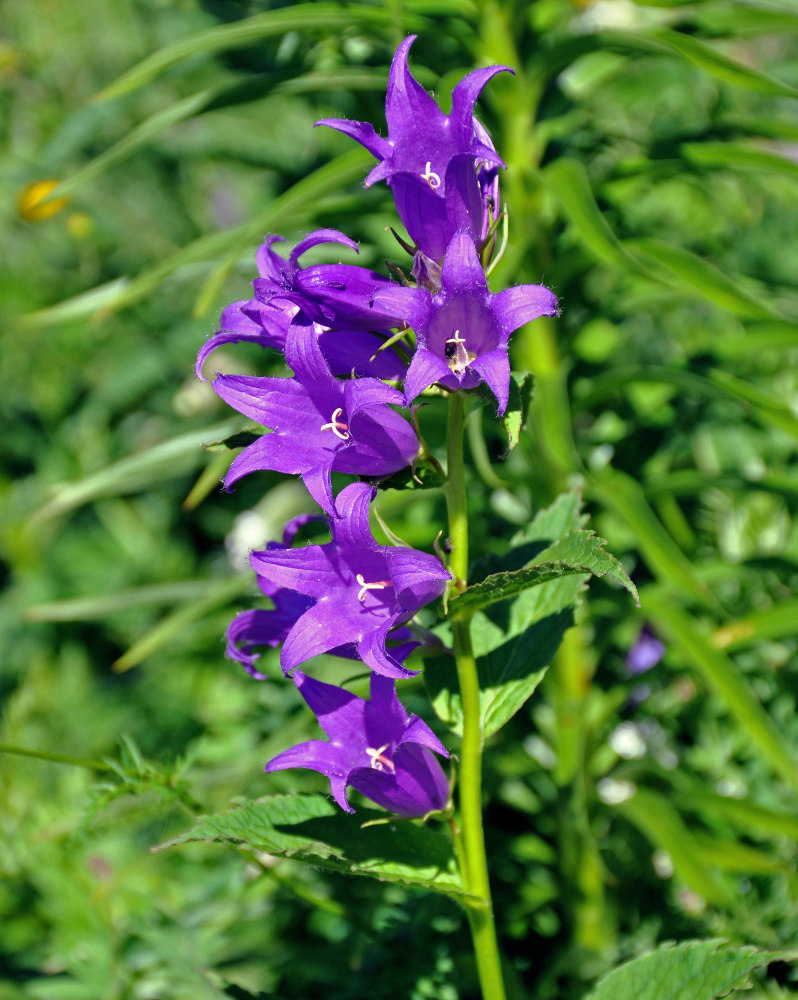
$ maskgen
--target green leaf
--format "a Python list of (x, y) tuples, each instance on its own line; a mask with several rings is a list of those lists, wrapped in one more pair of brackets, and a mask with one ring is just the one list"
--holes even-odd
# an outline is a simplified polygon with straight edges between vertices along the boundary
[(734, 989), (745, 989), (750, 987), (749, 975), (753, 969), (771, 962), (791, 958), (788, 952), (758, 952), (754, 947), (734, 945), (720, 940), (704, 940), (662, 945), (654, 951), (626, 963), (605, 976), (585, 1000), (712, 1000)]
[(242, 800), (230, 811), (199, 818), (191, 830), (161, 845), (159, 849), (194, 841), (242, 846), (273, 855), (292, 858), (316, 867), (344, 873), (370, 876), (381, 881), (441, 892), (464, 901), (472, 899), (463, 888), (457, 869), (452, 840), (426, 826), (399, 820), (363, 827), (369, 821), (386, 818), (386, 814), (358, 807), (357, 815), (345, 814), (325, 796), (298, 795), (294, 796), (269, 796), (256, 801)]
[(126, 612), (129, 608), (168, 605), (200, 599), (218, 586), (218, 580), (188, 580), (162, 584), (158, 584), (103, 594), (44, 603), (25, 607), (23, 614), (24, 621), (31, 622), (80, 621), (103, 618)]
[(664, 44), (670, 50), (682, 56), (700, 68), (717, 77), (726, 81), (761, 93), (775, 96), (798, 97), (798, 89), (746, 64), (732, 58), (695, 37), (670, 29), (662, 27), (649, 31), (649, 37)]
[[(500, 729), (526, 702), (542, 679), (567, 630), (573, 623), (573, 613), (584, 588), (587, 572), (556, 576), (516, 595), (513, 600), (494, 603), (477, 611), (471, 621), (471, 634), (480, 680), (480, 702), (483, 736), (488, 737)], [(581, 495), (574, 491), (558, 497), (547, 509), (540, 511), (531, 524), (513, 537), (510, 550), (496, 568), (498, 572), (515, 570), (529, 562), (537, 551), (545, 551), (562, 536), (579, 531), (585, 520), (580, 511)], [(456, 733), (462, 732), (462, 708), (454, 665), (451, 656), (439, 656), (427, 661), (425, 679), (436, 713)]]
[(115, 496), (137, 492), (165, 479), (184, 475), (206, 460), (203, 445), (210, 439), (224, 437), (238, 429), (241, 420), (232, 420), (198, 431), (194, 431), (163, 442), (143, 452), (129, 456), (98, 471), (77, 482), (55, 486), (53, 498), (33, 515), (34, 521), (43, 521), (67, 512), (102, 497)]
[[(500, 458), (505, 459), (517, 445), (520, 438), (521, 431), (525, 428), (534, 391), (535, 381), (534, 375), (530, 372), (511, 372), (508, 404), (504, 414), (498, 418), (501, 425), (507, 435), (507, 449)], [(477, 394), (488, 406), (496, 406), (496, 400), (493, 394), (483, 382), (477, 388)]]
[(647, 615), (668, 644), (675, 646), (698, 672), (722, 698), (731, 714), (742, 728), (750, 742), (769, 763), (773, 770), (794, 788), (798, 788), (798, 767), (793, 748), (768, 714), (733, 661), (720, 650), (714, 647), (707, 629), (670, 599), (654, 588), (646, 588), (643, 604)]
[[(172, 66), (186, 59), (202, 54), (206, 55), (248, 46), (267, 38), (281, 36), (293, 31), (306, 31), (326, 36), (335, 31), (345, 31), (360, 26), (393, 28), (395, 23), (392, 11), (365, 7), (359, 4), (344, 6), (322, 3), (304, 3), (244, 18), (233, 23), (205, 30), (170, 44), (150, 55), (121, 76), (97, 96), (102, 99), (116, 97), (144, 86)], [(418, 15), (403, 19), (405, 30), (423, 30), (428, 24), (427, 19)]]
[(765, 34), (783, 35), (789, 32), (798, 32), (798, 16), (795, 11), (759, 3), (743, 3), (739, 2), (725, 3), (717, 1), (703, 4), (690, 11), (689, 20), (698, 26), (705, 32), (715, 35), (730, 35), (736, 38), (747, 37), (754, 37)]
[(247, 430), (240, 430), (222, 439), (210, 443), (205, 446), (207, 451), (212, 452), (225, 453), (226, 451), (244, 448), (253, 443), (260, 438), (262, 434)]
[(588, 482), (588, 489), (592, 495), (623, 518), (635, 534), (639, 547), (655, 575), (686, 595), (691, 596), (705, 606), (717, 607), (716, 599), (707, 586), (696, 574), (694, 566), (663, 526), (652, 510), (639, 483), (626, 474), (606, 467), (593, 479)]
[(671, 859), (676, 873), (681, 881), (710, 904), (732, 907), (734, 903), (734, 895), (723, 881), (714, 865), (707, 865), (707, 859), (703, 856), (695, 839), (679, 812), (668, 799), (650, 790), (638, 788), (632, 797), (613, 807), (639, 829), (655, 847), (666, 850)]
[(588, 530), (579, 529), (570, 532), (539, 553), (522, 568), (515, 570), (498, 572), (490, 575), (480, 582), (469, 587), (460, 595), (450, 601), (450, 612), (453, 616), (478, 610), (496, 602), (505, 600), (549, 580), (572, 574), (591, 574), (601, 577), (607, 575), (626, 588), (640, 605), (636, 588), (616, 558), (604, 550), (605, 540)]
[(684, 143), (680, 147), (680, 152), (689, 162), (697, 166), (715, 168), (724, 170), (747, 169), (755, 169), (779, 173), (798, 179), (798, 163), (770, 150), (742, 142), (707, 142)]
[(768, 302), (745, 290), (740, 280), (730, 277), (714, 265), (687, 250), (652, 238), (625, 242), (626, 245), (647, 265), (650, 273), (663, 283), (698, 294), (703, 298), (743, 318), (764, 320), (783, 318)]
[(182, 607), (165, 617), (149, 630), (139, 637), (135, 643), (111, 665), (115, 673), (122, 673), (132, 668), (168, 644), (190, 625), (231, 601), (251, 588), (252, 582), (248, 573), (238, 576), (216, 581), (200, 598)]
[(616, 237), (597, 205), (585, 167), (581, 162), (567, 157), (560, 157), (551, 163), (543, 172), (543, 177), (559, 201), (565, 213), (576, 229), (583, 243), (597, 257), (605, 262), (634, 273), (640, 273), (643, 268)]

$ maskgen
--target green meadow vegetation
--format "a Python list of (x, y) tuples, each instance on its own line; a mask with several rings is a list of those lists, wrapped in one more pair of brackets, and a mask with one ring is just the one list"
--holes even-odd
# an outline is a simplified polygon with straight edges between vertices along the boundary
[[(259, 471), (225, 494), (219, 483), (236, 452), (218, 443), (248, 427), (192, 370), (226, 303), (251, 296), (255, 250), (269, 232), (294, 243), (312, 228), (336, 227), (360, 242), (359, 265), (402, 263), (390, 190), (361, 187), (372, 157), (316, 120), (333, 116), (383, 124), (386, 75), (396, 45), (415, 32), (411, 70), (446, 109), (452, 86), (472, 68), (501, 62), (516, 69), (491, 81), (476, 110), (507, 163), (500, 194), (509, 212), (509, 242), (492, 284), (543, 283), (557, 294), (563, 315), (534, 321), (511, 338), (513, 368), (535, 373), (529, 412), (513, 452), (491, 406), (472, 405), (466, 427), (472, 563), (485, 566), (565, 492), (575, 526), (582, 510), (639, 589), (640, 607), (613, 580), (592, 578), (551, 665), (538, 648), (542, 679), (530, 699), (489, 731), (484, 759), (486, 841), (509, 1000), (662, 1000), (665, 980), (680, 1000), (707, 1000), (748, 984), (750, 1000), (784, 1000), (796, 991), (798, 774), (798, 8), (789, 0), (403, 0), (284, 4), (260, 0), (4, 0), (0, 21), (0, 105), (2, 454), (0, 458), (0, 629), (0, 1000), (472, 1000), (479, 995), (465, 914), (445, 871), (411, 878), (405, 865), (370, 879), (368, 848), (353, 864), (313, 835), (321, 816), (344, 830), (321, 775), (297, 770), (264, 775), (265, 761), (318, 731), (271, 650), (257, 662), (270, 679), (259, 683), (224, 656), (224, 631), (234, 614), (259, 602), (247, 552), (279, 537), (287, 519), (316, 508), (298, 480)], [(375, 533), (429, 551), (445, 521), (444, 492), (434, 484), (379, 491)], [(434, 657), (418, 678), (403, 682), (402, 697), (456, 751), (451, 704)], [(283, 360), (246, 343), (216, 351), (207, 369), (285, 375)], [(365, 676), (353, 662), (324, 656), (324, 677), (366, 693)], [(626, 662), (644, 630), (665, 646), (661, 660), (643, 673)], [(432, 449), (443, 456), (446, 419), (434, 401), (419, 414)], [(307, 261), (339, 260), (330, 247), (309, 252)], [(306, 823), (307, 839), (286, 835), (282, 824)], [(353, 794), (359, 821), (379, 815)], [(409, 846), (426, 835), (416, 823), (404, 833)]]

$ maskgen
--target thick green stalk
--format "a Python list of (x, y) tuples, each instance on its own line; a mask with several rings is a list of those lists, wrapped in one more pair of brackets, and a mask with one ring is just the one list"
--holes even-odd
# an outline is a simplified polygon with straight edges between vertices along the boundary
[[(478, 899), (467, 907), (483, 1000), (504, 1000), (505, 996), (492, 905), (482, 822), (481, 786), (483, 741), (479, 699), (479, 680), (470, 637), (470, 616), (457, 617), (455, 605), (452, 623), (452, 636), (462, 705), (463, 731), (459, 777), (460, 821), (463, 868), (462, 875), (467, 891)], [(453, 393), (449, 402), (446, 493), (451, 551), (450, 568), (454, 576), (452, 591), (456, 594), (466, 586), (468, 566), (468, 514), (463, 462), (463, 433), (466, 396), (462, 393)]]

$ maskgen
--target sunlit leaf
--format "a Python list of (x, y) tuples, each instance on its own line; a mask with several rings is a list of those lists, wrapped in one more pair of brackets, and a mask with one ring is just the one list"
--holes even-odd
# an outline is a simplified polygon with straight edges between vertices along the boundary
[(754, 947), (734, 945), (718, 940), (665, 943), (654, 951), (626, 963), (605, 976), (586, 1000), (709, 1000), (726, 995), (732, 990), (750, 988), (750, 971), (770, 962), (792, 956), (782, 952), (758, 952)]
[(294, 796), (271, 796), (255, 801), (242, 801), (230, 811), (200, 818), (190, 831), (163, 844), (162, 848), (194, 841), (245, 846), (272, 855), (288, 857), (315, 867), (349, 874), (364, 875), (386, 882), (441, 892), (464, 900), (468, 898), (457, 873), (452, 840), (426, 826), (400, 820), (364, 827), (364, 823), (387, 815), (359, 807), (356, 815), (348, 815), (324, 796), (298, 795)]

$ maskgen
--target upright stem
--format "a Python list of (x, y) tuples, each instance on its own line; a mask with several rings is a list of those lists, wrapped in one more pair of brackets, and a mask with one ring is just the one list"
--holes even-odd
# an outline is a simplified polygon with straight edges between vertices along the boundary
[[(477, 668), (470, 637), (470, 615), (458, 616), (454, 608), (452, 635), (462, 705), (463, 731), (459, 777), (460, 819), (462, 834), (463, 879), (467, 892), (478, 898), (467, 906), (483, 1000), (501, 1000), (505, 998), (492, 905), (482, 822), (481, 777), (483, 745)], [(450, 567), (455, 578), (452, 590), (458, 592), (466, 586), (468, 567), (468, 514), (463, 462), (463, 433), (465, 409), (465, 394), (456, 392), (450, 397), (447, 445), (447, 471), (446, 494), (451, 550)]]

